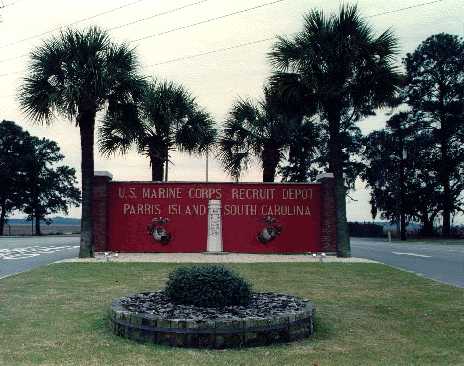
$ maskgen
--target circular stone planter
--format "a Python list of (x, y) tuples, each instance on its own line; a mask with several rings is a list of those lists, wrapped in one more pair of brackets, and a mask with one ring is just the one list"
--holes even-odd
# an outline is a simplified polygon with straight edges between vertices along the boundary
[(267, 345), (273, 343), (294, 341), (308, 337), (314, 332), (314, 323), (315, 307), (310, 301), (287, 295), (268, 293), (254, 294), (249, 306), (226, 307), (222, 309), (206, 308), (199, 308), (194, 306), (176, 305), (169, 303), (161, 292), (143, 293), (116, 299), (112, 302), (110, 316), (112, 329), (115, 334), (133, 340), (180, 347), (205, 348), (227, 348), (257, 346)]

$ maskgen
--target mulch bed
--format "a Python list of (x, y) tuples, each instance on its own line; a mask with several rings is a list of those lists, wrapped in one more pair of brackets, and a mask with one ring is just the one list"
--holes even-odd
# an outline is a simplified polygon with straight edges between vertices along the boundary
[(192, 305), (180, 305), (172, 303), (168, 297), (161, 291), (157, 292), (145, 292), (122, 298), (121, 303), (123, 307), (132, 312), (148, 314), (152, 314), (168, 320), (196, 319), (209, 320), (221, 320), (251, 318), (266, 318), (301, 311), (310, 301), (289, 295), (272, 293), (256, 293), (252, 295), (250, 303), (246, 306), (228, 306), (221, 308), (199, 307)]

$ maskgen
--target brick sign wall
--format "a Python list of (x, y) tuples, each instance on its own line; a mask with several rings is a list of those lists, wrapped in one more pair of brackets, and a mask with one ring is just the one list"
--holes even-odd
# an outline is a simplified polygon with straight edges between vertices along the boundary
[(211, 200), (219, 201), (221, 206), (220, 214), (223, 252), (276, 253), (330, 252), (335, 250), (335, 236), (333, 194), (333, 179), (327, 178), (316, 184), (179, 183), (127, 182), (112, 182), (109, 177), (100, 174), (95, 176), (94, 197), (94, 237), (97, 251), (142, 252), (207, 252), (208, 230), (208, 205)]

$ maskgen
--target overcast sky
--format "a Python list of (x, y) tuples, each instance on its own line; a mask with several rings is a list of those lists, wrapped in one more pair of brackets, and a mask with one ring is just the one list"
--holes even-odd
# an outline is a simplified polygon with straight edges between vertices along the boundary
[[(212, 114), (219, 124), (223, 120), (236, 97), (261, 97), (262, 87), (271, 70), (266, 55), (272, 44), (271, 40), (182, 60), (175, 59), (244, 44), (280, 35), (288, 35), (301, 30), (303, 14), (313, 8), (319, 8), (327, 12), (336, 11), (342, 2), (335, 0), (236, 0), (232, 1), (220, 0), (99, 0), (62, 1), (54, 0), (4, 0), (5, 8), (1, 9), (0, 38), (0, 119), (13, 120), (34, 135), (57, 141), (66, 157), (64, 163), (73, 167), (79, 172), (80, 164), (79, 130), (67, 120), (57, 119), (52, 126), (37, 126), (28, 121), (19, 110), (15, 95), (28, 58), (22, 57), (48, 37), (58, 32), (58, 28), (72, 24), (76, 27), (95, 25), (108, 29), (118, 27), (137, 20), (142, 21), (109, 31), (115, 41), (128, 41), (136, 48), (145, 74), (182, 83), (197, 97), (198, 102)], [(398, 37), (401, 48), (399, 60), (430, 35), (441, 32), (464, 35), (464, 0), (361, 0), (357, 2), (362, 13), (379, 33), (390, 27)], [(151, 176), (148, 158), (133, 153), (108, 159), (102, 157), (96, 148), (95, 169), (110, 171), (116, 180), (149, 180)], [(173, 164), (169, 171), (169, 180), (200, 181), (205, 179), (205, 159), (176, 153), (172, 157)], [(350, 195), (357, 201), (348, 200), (348, 216), (350, 220), (370, 220), (369, 195), (362, 182), (358, 182), (356, 192)], [(384, 126), (386, 117), (381, 113), (358, 123), (364, 134)], [(210, 181), (231, 181), (214, 159), (210, 164)], [(258, 164), (244, 175), (243, 181), (260, 181), (261, 173)], [(231, 16), (222, 16), (271, 2), (275, 3)], [(179, 30), (175, 29), (218, 17), (222, 18)], [(81, 211), (77, 208), (70, 211), (72, 216), (78, 217)], [(146, 21), (141, 18), (154, 16)], [(396, 11), (408, 7), (414, 8)]]

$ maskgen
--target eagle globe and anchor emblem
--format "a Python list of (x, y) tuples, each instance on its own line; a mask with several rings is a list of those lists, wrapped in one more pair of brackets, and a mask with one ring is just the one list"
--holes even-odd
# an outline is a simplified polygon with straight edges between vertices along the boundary
[(265, 216), (262, 220), (266, 226), (258, 233), (257, 237), (258, 241), (262, 243), (263, 244), (267, 244), (274, 240), (275, 239), (281, 234), (282, 230), (282, 226), (279, 224), (277, 219), (271, 216)]
[[(168, 245), (172, 238), (172, 234), (167, 230), (166, 225), (171, 221), (167, 218), (160, 217), (158, 218), (153, 218), (151, 222), (147, 227), (149, 235), (157, 242), (163, 245)], [(271, 216), (266, 216), (260, 220), (264, 222), (265, 226), (257, 235), (257, 239), (260, 243), (265, 244), (269, 243), (275, 239), (281, 234), (282, 230), (282, 226), (279, 224), (277, 219)]]
[(147, 227), (149, 235), (152, 236), (155, 241), (163, 245), (167, 245), (171, 242), (172, 237), (171, 233), (167, 230), (166, 226), (169, 222), (168, 218), (158, 217), (160, 218), (154, 218), (151, 223)]

